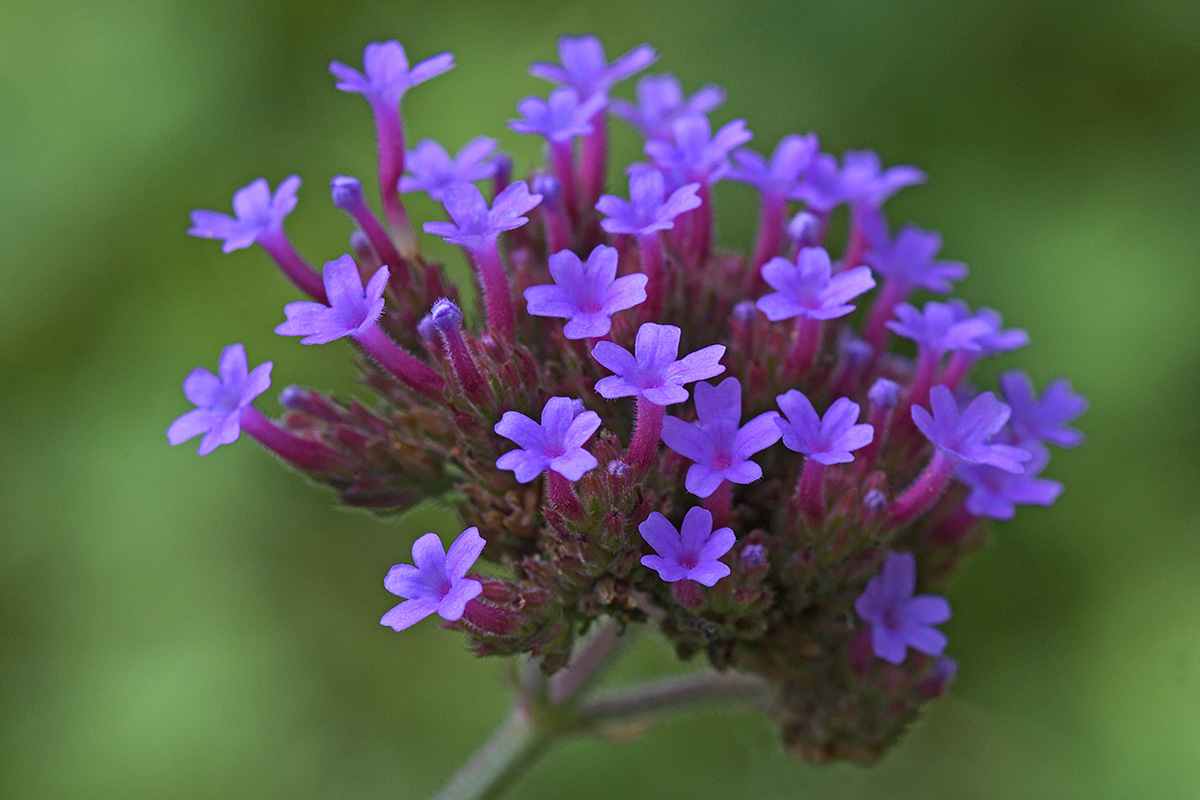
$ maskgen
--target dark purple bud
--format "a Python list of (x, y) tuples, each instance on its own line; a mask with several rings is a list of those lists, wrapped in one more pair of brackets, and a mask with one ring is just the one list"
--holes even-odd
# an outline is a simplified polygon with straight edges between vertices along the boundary
[(350, 236), (350, 245), (358, 260), (370, 263), (376, 259), (374, 252), (369, 239), (361, 230), (355, 230)]
[(821, 224), (819, 218), (809, 212), (798, 212), (788, 224), (788, 236), (801, 247), (813, 247), (819, 245)]
[(743, 566), (748, 570), (757, 570), (766, 566), (767, 562), (767, 555), (765, 547), (760, 544), (747, 544), (741, 551), (740, 555)]
[(440, 349), (440, 341), (438, 335), (437, 327), (430, 315), (426, 315), (420, 321), (417, 326), (417, 331), (428, 348), (436, 351)]
[(562, 184), (559, 179), (551, 175), (537, 175), (532, 178), (531, 183), (531, 190), (536, 194), (541, 194), (547, 204), (555, 204), (561, 199), (562, 193)]
[(882, 491), (878, 489), (871, 489), (866, 492), (863, 501), (863, 507), (871, 514), (880, 514), (887, 508), (888, 502), (886, 494)]
[(281, 391), (278, 401), (282, 407), (292, 410), (298, 410), (303, 404), (306, 392), (296, 385), (289, 385)]
[(897, 404), (901, 385), (887, 378), (878, 378), (868, 392), (868, 398), (873, 407), (884, 409), (892, 409)]
[(842, 344), (841, 351), (847, 368), (856, 370), (866, 366), (873, 359), (874, 351), (871, 345), (861, 339), (851, 338)]
[(463, 317), (462, 312), (455, 303), (448, 299), (443, 298), (435, 302), (428, 317), (435, 329), (444, 333), (461, 328)]
[(754, 301), (744, 300), (737, 303), (732, 310), (732, 317), (734, 321), (743, 324), (748, 324), (752, 322), (757, 314), (757, 308)]
[(364, 202), (361, 182), (356, 178), (338, 175), (331, 180), (331, 194), (334, 205), (340, 209), (348, 211), (356, 208)]

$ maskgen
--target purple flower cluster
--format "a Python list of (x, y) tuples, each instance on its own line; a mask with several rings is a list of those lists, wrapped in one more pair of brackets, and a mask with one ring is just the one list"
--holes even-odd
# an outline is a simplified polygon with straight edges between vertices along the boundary
[[(334, 177), (330, 197), (352, 225), (352, 255), (333, 250), (320, 273), (296, 252), (283, 230), (301, 179), (289, 176), (274, 190), (261, 178), (234, 193), (233, 214), (193, 211), (191, 235), (221, 240), (226, 252), (258, 244), (306, 297), (287, 304), (277, 334), (347, 349), (374, 400), (342, 399), (292, 386), (281, 393), (282, 416), (269, 420), (252, 403), (270, 387), (271, 362), (250, 369), (241, 344), (224, 349), (216, 375), (199, 367), (183, 383), (192, 405), (166, 432), (171, 445), (199, 436), (202, 455), (247, 433), (288, 465), (335, 490), (344, 504), (398, 512), (433, 497), (453, 504), (465, 529), (447, 551), (433, 532), (412, 544), (412, 563), (391, 567), (384, 588), (404, 599), (380, 620), (399, 632), (435, 612), (481, 655), (527, 655), (553, 673), (598, 618), (657, 626), (684, 658), (703, 654), (718, 668), (754, 673), (775, 687), (768, 707), (791, 751), (815, 759), (869, 760), (881, 754), (958, 670), (939, 625), (950, 618), (949, 601), (931, 592), (981, 544), (983, 519), (1010, 519), (1019, 505), (1052, 505), (1064, 488), (1045, 476), (1051, 447), (1079, 446), (1084, 436), (1071, 425), (1087, 406), (1064, 379), (1038, 390), (1023, 371), (1003, 372), (997, 393), (971, 382), (975, 363), (1028, 345), (1025, 331), (1005, 328), (998, 312), (945, 297), (968, 274), (965, 264), (941, 259), (942, 236), (906, 223), (893, 235), (883, 206), (893, 194), (926, 178), (913, 166), (886, 166), (874, 152), (825, 153), (814, 133), (784, 135), (768, 157), (744, 147), (753, 137), (744, 120), (712, 122), (725, 92), (710, 84), (688, 96), (674, 75), (641, 76), (633, 100), (613, 96), (658, 57), (646, 44), (611, 61), (595, 36), (562, 37), (556, 63), (536, 62), (530, 72), (554, 84), (546, 96), (521, 99), (511, 130), (545, 138), (545, 162), (517, 169), (492, 138), (473, 138), (455, 155), (429, 139), (408, 150), (400, 104), (407, 91), (455, 66), (447, 53), (414, 64), (395, 41), (367, 45), (362, 71), (334, 61), (336, 88), (366, 97), (377, 128), (380, 217), (356, 177)], [(748, 254), (719, 248), (712, 185), (726, 178), (760, 198), (758, 235)], [(626, 165), (627, 187), (608, 187), (608, 114), (626, 121), (643, 137), (646, 163)], [(417, 191), (443, 204), (446, 218), (413, 223), (401, 197)], [(462, 304), (449, 274), (468, 269), (480, 284), (476, 305)], [(449, 268), (422, 254), (423, 233), (456, 245)], [(467, 577), (479, 559), (490, 566)]]

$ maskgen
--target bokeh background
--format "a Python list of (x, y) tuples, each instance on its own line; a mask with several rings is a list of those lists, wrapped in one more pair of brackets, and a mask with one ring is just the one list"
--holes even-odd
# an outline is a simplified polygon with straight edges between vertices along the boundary
[[(365, 42), (399, 36), (416, 59), (451, 49), (460, 65), (405, 100), (409, 134), (458, 146), (477, 133), (496, 135), (526, 169), (539, 143), (505, 129), (518, 98), (549, 88), (525, 74), (530, 59), (552, 59), (558, 33), (598, 32), (614, 55), (648, 40), (689, 90), (714, 80), (730, 92), (717, 121), (744, 115), (763, 150), (787, 132), (817, 130), (829, 151), (872, 146), (890, 163), (916, 163), (932, 177), (890, 203), (891, 216), (945, 231), (945, 253), (973, 267), (960, 294), (1030, 331), (1034, 345), (993, 368), (1024, 365), (1040, 384), (1062, 373), (1091, 398), (1086, 448), (1056, 454), (1048, 472), (1068, 487), (1053, 510), (1025, 509), (952, 584), (951, 652), (963, 663), (958, 684), (877, 768), (812, 767), (787, 760), (763, 717), (712, 712), (673, 719), (628, 743), (570, 742), (552, 753), (513, 793), (520, 798), (1166, 798), (1200, 797), (1200, 321), (1200, 4), (1183, 0), (1065, 0), (761, 2), (303, 2), (299, 0), (1, 0), (0, 5), (0, 638), (0, 796), (8, 798), (421, 798), (434, 791), (503, 716), (507, 703), (498, 662), (476, 660), (431, 622), (398, 636), (376, 623), (391, 601), (380, 580), (422, 531), (453, 527), (435, 506), (389, 521), (334, 508), (329, 493), (297, 479), (248, 441), (200, 460), (191, 448), (168, 449), (162, 432), (186, 407), (178, 382), (197, 363), (213, 367), (222, 345), (243, 340), (253, 360), (274, 359), (276, 380), (356, 392), (345, 347), (305, 348), (270, 333), (293, 294), (259, 250), (221, 256), (218, 245), (184, 236), (190, 208), (226, 209), (233, 190), (256, 178), (302, 174), (301, 204), (288, 225), (301, 250), (320, 261), (343, 252), (348, 222), (327, 202), (327, 179), (340, 172), (371, 176), (374, 139), (365, 103), (335, 91), (325, 64), (334, 57), (357, 65)], [(720, 189), (722, 239), (740, 247), (752, 239), (754, 197), (746, 186)], [(617, 680), (675, 668), (653, 638), (639, 645)], [(636, 155), (634, 136), (614, 123), (619, 154)], [(416, 203), (418, 220), (437, 209)]]

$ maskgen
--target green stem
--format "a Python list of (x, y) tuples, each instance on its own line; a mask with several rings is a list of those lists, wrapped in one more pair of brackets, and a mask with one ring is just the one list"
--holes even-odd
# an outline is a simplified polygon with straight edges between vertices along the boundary
[(525, 704), (518, 701), (506, 719), (445, 787), (435, 796), (433, 800), (486, 800), (499, 797), (538, 759), (554, 740), (553, 732), (539, 729), (536, 719)]
[[(537, 699), (519, 697), (510, 715), (434, 800), (486, 800), (498, 798), (557, 741), (573, 735), (600, 731), (608, 723), (651, 717), (665, 711), (691, 708), (715, 702), (752, 702), (765, 698), (768, 684), (759, 677), (740, 673), (712, 671), (601, 692), (579, 699), (568, 698), (561, 704), (551, 703), (549, 695)], [(592, 662), (598, 667), (608, 659), (599, 658)], [(585, 684), (572, 686), (578, 693)]]
[(710, 671), (703, 673), (653, 682), (598, 693), (578, 704), (577, 713), (590, 725), (651, 716), (661, 711), (694, 708), (707, 703), (753, 701), (765, 698), (768, 684), (757, 676), (743, 673)]

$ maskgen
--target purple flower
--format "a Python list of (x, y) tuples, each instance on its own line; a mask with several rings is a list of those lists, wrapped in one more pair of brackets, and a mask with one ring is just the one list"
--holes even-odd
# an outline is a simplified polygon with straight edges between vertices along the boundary
[(451, 53), (442, 53), (419, 63), (410, 69), (404, 48), (398, 41), (390, 40), (382, 43), (369, 43), (364, 50), (364, 71), (360, 72), (338, 61), (331, 62), (329, 70), (338, 80), (336, 88), (343, 91), (362, 94), (371, 102), (393, 105), (398, 103), (408, 89), (446, 72), (455, 65)]
[(1023, 472), (1022, 463), (1031, 460), (1030, 454), (1024, 449), (1002, 444), (990, 444), (986, 441), (1004, 426), (1010, 415), (1010, 407), (1001, 403), (990, 391), (979, 395), (960, 413), (950, 390), (942, 384), (932, 388), (930, 395), (932, 414), (921, 406), (912, 406), (911, 418), (923, 434), (941, 451), (959, 460), (972, 464), (986, 464), (1014, 474)]
[(1068, 427), (1069, 423), (1084, 413), (1089, 405), (1085, 397), (1072, 392), (1069, 381), (1063, 379), (1054, 380), (1047, 385), (1040, 398), (1035, 395), (1030, 378), (1025, 373), (1013, 370), (1004, 374), (998, 379), (1005, 399), (1012, 408), (1012, 428), (1021, 439), (1043, 441), (1065, 448), (1075, 447), (1083, 443), (1084, 435), (1076, 429)]
[(597, 459), (582, 447), (601, 425), (600, 415), (593, 411), (584, 411), (582, 402), (568, 397), (552, 397), (544, 406), (539, 424), (523, 414), (507, 410), (493, 428), (496, 433), (516, 443), (520, 448), (504, 454), (496, 462), (497, 468), (514, 471), (517, 482), (528, 483), (547, 470), (552, 470), (571, 481), (578, 481), (584, 474), (597, 466)]
[(551, 142), (566, 142), (575, 137), (590, 134), (593, 129), (590, 119), (603, 108), (606, 98), (603, 94), (594, 95), (583, 101), (574, 89), (563, 88), (552, 91), (548, 102), (536, 97), (525, 98), (516, 105), (523, 118), (509, 121), (509, 127), (516, 132), (541, 135)]
[(738, 484), (748, 484), (762, 477), (762, 468), (749, 457), (779, 441), (781, 432), (775, 422), (779, 414), (772, 411), (761, 414), (739, 428), (741, 416), (741, 384), (731, 376), (716, 386), (701, 382), (695, 386), (695, 398), (698, 421), (692, 424), (673, 417), (663, 419), (662, 441), (675, 452), (695, 462), (689, 469), (685, 482), (686, 490), (701, 498), (709, 497), (725, 479)]
[(986, 330), (973, 338), (981, 356), (993, 356), (1021, 348), (1028, 345), (1029, 339), (1027, 332), (1022, 329), (1002, 329), (1003, 321), (999, 313), (989, 308), (981, 308), (972, 314), (968, 306), (962, 300), (950, 300), (949, 305), (960, 320), (975, 320), (983, 323)]
[(359, 269), (351, 256), (344, 255), (326, 264), (322, 273), (329, 304), (307, 301), (298, 301), (287, 304), (284, 309), (286, 321), (275, 327), (275, 333), (286, 336), (302, 336), (301, 344), (324, 344), (346, 336), (359, 336), (373, 326), (383, 310), (384, 302), (382, 295), (387, 285), (388, 269), (385, 265), (376, 271), (364, 289)]
[(763, 195), (786, 195), (800, 178), (819, 149), (819, 142), (816, 134), (811, 133), (806, 136), (794, 135), (785, 136), (776, 147), (769, 162), (761, 155), (749, 149), (741, 149), (731, 155), (736, 164), (728, 174), (729, 179), (753, 185)]
[(194, 369), (183, 381), (183, 390), (186, 398), (198, 407), (176, 419), (166, 431), (170, 445), (176, 445), (203, 434), (198, 451), (201, 456), (207, 455), (221, 445), (234, 443), (239, 437), (241, 429), (241, 410), (269, 388), (272, 362), (266, 362), (249, 371), (244, 347), (240, 343), (227, 346), (219, 357), (218, 376), (201, 367)]
[(642, 133), (645, 139), (666, 139), (670, 137), (672, 122), (683, 116), (704, 115), (722, 105), (726, 99), (724, 90), (713, 84), (706, 84), (689, 98), (685, 98), (679, 80), (670, 74), (644, 76), (637, 84), (637, 105), (624, 100), (614, 99), (610, 101), (610, 112), (625, 120)]
[(558, 44), (561, 66), (545, 62), (534, 62), (530, 67), (529, 72), (536, 77), (574, 89), (582, 98), (589, 98), (595, 95), (606, 95), (612, 86), (646, 68), (657, 59), (657, 52), (647, 44), (643, 44), (609, 64), (602, 44), (597, 37), (590, 35), (560, 37)]
[(887, 322), (887, 327), (900, 336), (914, 340), (921, 346), (936, 354), (952, 351), (980, 352), (982, 348), (978, 339), (993, 332), (993, 327), (988, 320), (964, 315), (962, 308), (946, 303), (930, 301), (920, 310), (906, 303), (895, 306), (894, 313), (898, 319)]
[(441, 202), (448, 187), (459, 182), (474, 182), (492, 177), (496, 171), (496, 161), (488, 159), (498, 143), (489, 137), (477, 137), (466, 144), (453, 159), (440, 144), (432, 140), (422, 140), (414, 150), (408, 152), (405, 164), (408, 173), (399, 180), (399, 191), (404, 193), (422, 191), (435, 201)]
[(859, 616), (871, 626), (872, 647), (876, 656), (893, 664), (901, 664), (905, 659), (908, 647), (931, 656), (940, 656), (948, 642), (946, 636), (933, 627), (950, 619), (951, 611), (948, 601), (943, 597), (936, 595), (914, 595), (916, 579), (915, 557), (910, 553), (891, 552), (885, 561), (881, 574), (870, 579), (864, 591), (855, 602), (855, 609)]
[(505, 188), (494, 200), (491, 209), (477, 187), (469, 183), (459, 183), (447, 188), (442, 201), (454, 222), (425, 222), (423, 228), (426, 232), (444, 238), (447, 242), (471, 249), (480, 248), (495, 240), (501, 232), (516, 229), (529, 221), (525, 214), (541, 203), (542, 195), (531, 194), (525, 181), (518, 181)]
[(820, 320), (828, 320), (849, 314), (855, 307), (847, 302), (876, 286), (869, 267), (859, 266), (834, 275), (829, 255), (823, 248), (810, 247), (800, 249), (795, 264), (783, 257), (774, 257), (761, 267), (762, 278), (776, 291), (759, 299), (755, 305), (773, 322), (800, 316)]
[(723, 178), (730, 168), (728, 158), (731, 151), (751, 140), (753, 134), (746, 129), (744, 120), (739, 119), (728, 122), (713, 135), (708, 119), (703, 116), (694, 115), (676, 119), (672, 125), (673, 142), (653, 140), (646, 143), (644, 151), (661, 169), (680, 175), (685, 179), (713, 183)]
[(912, 167), (896, 167), (882, 171), (878, 156), (870, 151), (847, 151), (844, 156), (841, 168), (834, 156), (821, 152), (813, 158), (803, 179), (794, 186), (789, 198), (804, 201), (814, 212), (827, 213), (842, 202), (878, 207), (892, 194), (904, 187), (925, 181), (924, 173)]
[(629, 179), (630, 202), (613, 195), (603, 195), (594, 207), (608, 217), (600, 222), (606, 232), (614, 234), (624, 233), (641, 236), (673, 228), (676, 217), (701, 205), (701, 201), (696, 192), (701, 187), (699, 183), (690, 183), (676, 189), (666, 198), (665, 180), (661, 172), (652, 168), (633, 173)]
[(967, 511), (977, 516), (998, 520), (1006, 520), (1014, 518), (1016, 505), (1030, 505), (1051, 506), (1063, 490), (1062, 484), (1055, 481), (1036, 477), (1049, 461), (1049, 455), (1043, 447), (1030, 447), (1032, 458), (1024, 464), (1024, 470), (1014, 474), (986, 464), (960, 464), (956, 473), (959, 479), (971, 489), (966, 501)]
[(618, 255), (615, 248), (597, 244), (584, 264), (571, 250), (564, 250), (549, 256), (549, 270), (555, 284), (532, 286), (523, 291), (530, 315), (568, 318), (563, 333), (569, 340), (603, 336), (611, 330), (611, 316), (620, 311), (632, 308), (645, 301), (647, 276), (641, 273), (617, 277)]
[(947, 293), (952, 290), (951, 281), (961, 280), (967, 276), (967, 266), (960, 262), (934, 260), (942, 245), (942, 237), (938, 232), (924, 230), (916, 226), (909, 225), (902, 228), (894, 238), (877, 244), (865, 254), (864, 260), (881, 275), (894, 282), (903, 290), (919, 287), (935, 293)]
[(683, 384), (715, 377), (726, 370), (719, 362), (726, 349), (724, 345), (711, 345), (688, 355), (681, 359), (677, 359), (681, 333), (680, 327), (646, 322), (640, 326), (635, 341), (635, 356), (624, 348), (607, 341), (598, 342), (592, 351), (593, 357), (602, 365), (616, 374), (598, 380), (594, 388), (600, 395), (608, 399), (631, 396), (642, 397), (654, 405), (664, 406), (685, 401), (689, 395)]
[(672, 583), (683, 580), (692, 580), (705, 586), (713, 586), (722, 578), (730, 574), (730, 568), (718, 560), (732, 548), (735, 542), (734, 532), (728, 526), (713, 531), (713, 516), (708, 510), (694, 506), (685, 515), (680, 532), (660, 512), (654, 511), (639, 526), (639, 533), (658, 554), (641, 557), (641, 564), (658, 572), (661, 579)]
[(874, 151), (847, 151), (843, 156), (843, 164), (841, 178), (843, 190), (849, 201), (853, 203), (863, 203), (878, 208), (892, 195), (903, 188), (924, 182), (926, 178), (925, 172), (910, 166), (899, 166), (883, 169), (879, 156)]
[(868, 424), (856, 424), (860, 413), (860, 406), (847, 398), (838, 398), (829, 408), (823, 418), (817, 413), (810, 400), (801, 391), (793, 389), (777, 397), (777, 402), (786, 419), (776, 417), (775, 423), (782, 432), (783, 444), (789, 449), (804, 454), (820, 464), (829, 465), (854, 461), (852, 451), (868, 445), (874, 437), (874, 427)]
[(297, 206), (297, 191), (302, 179), (293, 175), (281, 182), (272, 196), (266, 179), (259, 178), (235, 193), (232, 202), (235, 217), (209, 210), (196, 210), (191, 212), (192, 227), (188, 230), (189, 234), (198, 237), (224, 240), (222, 250), (226, 253), (249, 247), (265, 236), (281, 231), (284, 218)]
[(463, 531), (446, 552), (439, 536), (431, 531), (418, 538), (411, 549), (415, 566), (407, 564), (393, 565), (383, 582), (387, 591), (406, 600), (384, 614), (379, 622), (398, 632), (409, 627), (435, 612), (447, 621), (455, 621), (461, 618), (468, 602), (482, 593), (483, 585), (477, 580), (464, 577), (485, 548), (485, 541), (479, 534), (477, 527), (472, 526)]

